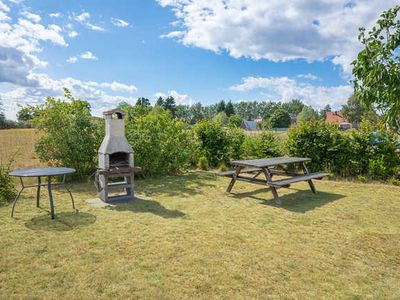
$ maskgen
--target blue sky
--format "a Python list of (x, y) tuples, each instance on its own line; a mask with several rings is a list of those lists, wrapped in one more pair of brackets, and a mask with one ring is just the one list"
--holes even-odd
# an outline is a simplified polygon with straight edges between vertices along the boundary
[(361, 46), (357, 40), (358, 26), (370, 27), (382, 11), (395, 5), (395, 1), (338, 1), (306, 1), (212, 0), (139, 0), (100, 1), (0, 0), (0, 96), (8, 117), (15, 118), (18, 104), (38, 104), (47, 96), (61, 97), (63, 86), (70, 88), (74, 95), (90, 102), (96, 115), (122, 101), (135, 102), (135, 98), (143, 96), (153, 101), (159, 96), (172, 95), (181, 104), (200, 102), (205, 105), (214, 103), (222, 99), (235, 101), (288, 101), (293, 98), (299, 98), (318, 109), (328, 104), (338, 109), (352, 92), (350, 63), (355, 57)]

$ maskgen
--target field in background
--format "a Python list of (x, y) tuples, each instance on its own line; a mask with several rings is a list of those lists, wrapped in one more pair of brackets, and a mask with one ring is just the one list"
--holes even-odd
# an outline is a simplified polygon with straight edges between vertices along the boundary
[(6, 163), (12, 158), (14, 158), (11, 168), (13, 169), (26, 168), (39, 167), (45, 165), (44, 163), (39, 161), (34, 151), (34, 146), (37, 139), (38, 135), (34, 129), (9, 129), (5, 130), (0, 130), (0, 163)]

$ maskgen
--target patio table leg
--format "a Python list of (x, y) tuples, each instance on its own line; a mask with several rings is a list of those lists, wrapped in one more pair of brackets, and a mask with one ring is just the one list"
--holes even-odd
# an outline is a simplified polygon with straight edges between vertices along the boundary
[(75, 210), (75, 206), (73, 197), (71, 192), (67, 186), (65, 184), (65, 187), (70, 196), (72, 203), (73, 210), (74, 208)]
[(230, 193), (236, 181), (236, 178), (239, 174), (241, 170), (241, 168), (242, 167), (238, 166), (236, 168), (235, 174), (233, 174), (231, 181), (228, 186), (227, 191), (228, 192)]
[(40, 197), (41, 181), (41, 177), (38, 177), (38, 182), (37, 193), (36, 206), (39, 207), (40, 207)]
[(50, 209), (51, 219), (54, 219), (55, 218), (54, 213), (54, 208), (53, 197), (51, 187), (51, 176), (48, 176), (48, 180), (47, 185), (49, 196), (50, 205)]
[(11, 217), (13, 217), (14, 211), (15, 206), (21, 194), (25, 188), (23, 186), (20, 191), (18, 193), (13, 203), (11, 215)]

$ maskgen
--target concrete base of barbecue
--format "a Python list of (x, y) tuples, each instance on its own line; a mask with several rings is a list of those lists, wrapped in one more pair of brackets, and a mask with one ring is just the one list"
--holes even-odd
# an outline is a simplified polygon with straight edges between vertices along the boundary
[[(134, 174), (141, 171), (141, 168), (135, 167), (128, 167), (126, 168), (115, 168), (111, 170), (99, 169), (96, 173), (96, 186), (99, 193), (99, 198), (106, 203), (125, 202), (129, 201), (133, 201), (134, 197)], [(110, 181), (111, 178), (117, 178), (123, 178), (123, 181), (115, 182)], [(114, 192), (123, 190), (125, 194), (111, 194)]]

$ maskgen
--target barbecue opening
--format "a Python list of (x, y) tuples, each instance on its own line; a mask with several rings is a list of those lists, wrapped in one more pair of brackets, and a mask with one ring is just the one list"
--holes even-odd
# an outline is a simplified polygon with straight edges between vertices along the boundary
[(129, 167), (129, 153), (121, 152), (117, 152), (109, 155), (109, 160), (110, 168), (123, 167)]

